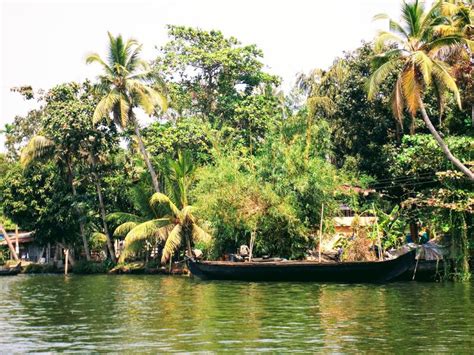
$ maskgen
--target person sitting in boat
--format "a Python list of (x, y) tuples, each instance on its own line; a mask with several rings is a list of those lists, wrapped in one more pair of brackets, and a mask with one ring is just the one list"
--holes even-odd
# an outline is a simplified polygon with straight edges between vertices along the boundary
[(239, 251), (239, 255), (244, 258), (249, 256), (250, 252), (250, 250), (248, 246), (246, 245), (241, 245)]

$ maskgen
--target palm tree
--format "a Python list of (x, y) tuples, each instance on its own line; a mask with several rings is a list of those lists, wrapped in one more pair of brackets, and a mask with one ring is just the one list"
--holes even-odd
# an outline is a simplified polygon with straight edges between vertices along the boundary
[(296, 86), (307, 95), (306, 105), (308, 109), (307, 118), (305, 156), (306, 161), (309, 157), (311, 141), (311, 131), (314, 119), (318, 117), (325, 117), (333, 115), (336, 108), (333, 99), (336, 93), (337, 85), (343, 82), (347, 76), (347, 69), (344, 65), (343, 61), (338, 61), (330, 70), (326, 71), (319, 69), (315, 69), (306, 74), (302, 73), (297, 76)]
[(192, 241), (210, 241), (210, 236), (200, 225), (198, 218), (193, 214), (194, 210), (192, 206), (188, 204), (187, 192), (192, 182), (195, 169), (189, 153), (178, 153), (178, 161), (169, 161), (166, 176), (166, 189), (172, 198), (162, 193), (154, 193), (149, 202), (151, 209), (161, 217), (143, 221), (142, 217), (123, 213), (110, 215), (110, 219), (120, 219), (124, 222), (115, 229), (114, 235), (127, 232), (125, 239), (125, 248), (120, 260), (123, 260), (132, 253), (137, 251), (143, 244), (143, 242), (153, 240), (164, 244), (161, 262), (165, 263), (181, 246), (184, 241), (188, 256), (192, 256)]
[[(469, 63), (471, 63), (472, 59), (471, 53), (465, 49), (474, 49), (474, 11), (472, 11), (472, 1), (452, 0), (447, 1), (443, 1), (440, 6), (441, 14), (448, 19), (447, 23), (437, 26), (436, 30), (444, 35), (458, 34), (464, 37), (468, 46), (467, 47), (461, 46), (453, 54), (450, 59), (451, 63), (459, 63), (460, 59)], [(471, 103), (471, 117), (472, 123), (474, 126), (474, 103)]]
[[(99, 63), (105, 72), (99, 78), (99, 84), (97, 88), (101, 98), (95, 110), (93, 120), (98, 123), (103, 117), (108, 117), (112, 112), (113, 122), (122, 129), (133, 129), (142, 155), (149, 171), (155, 191), (160, 192), (157, 175), (144, 144), (140, 132), (140, 128), (133, 110), (136, 107), (140, 107), (149, 115), (155, 113), (158, 108), (165, 112), (167, 105), (163, 83), (157, 76), (152, 77), (152, 72), (149, 68), (148, 64), (139, 58), (142, 47), (137, 41), (130, 39), (125, 42), (120, 34), (116, 38), (109, 33), (109, 46), (107, 60), (103, 60), (98, 54), (91, 54), (86, 58), (86, 63)], [(155, 80), (156, 84), (152, 86), (151, 79)]]
[[(22, 149), (20, 157), (20, 162), (23, 167), (27, 167), (36, 160), (53, 160), (57, 162), (60, 167), (64, 166), (66, 169), (67, 182), (70, 184), (73, 197), (76, 198), (77, 196), (72, 158), (72, 154), (68, 149), (56, 144), (45, 136), (37, 135), (32, 137), (26, 146)], [(84, 252), (88, 261), (90, 260), (90, 252), (87, 238), (85, 232), (85, 225), (83, 220), (81, 217), (81, 212), (76, 206), (74, 210), (79, 217), (79, 225), (80, 233), (83, 244)]]
[[(474, 173), (453, 155), (428, 116), (422, 99), (424, 90), (431, 85), (440, 96), (448, 90), (453, 94), (459, 106), (461, 106), (459, 90), (454, 79), (450, 73), (450, 68), (445, 59), (450, 50), (466, 44), (465, 37), (459, 33), (453, 33), (446, 35), (439, 31), (436, 31), (437, 27), (447, 22), (446, 18), (440, 14), (440, 2), (436, 3), (432, 8), (426, 11), (422, 2), (416, 1), (402, 4), (402, 20), (401, 24), (389, 18), (389, 25), (390, 31), (381, 31), (375, 42), (375, 50), (380, 53), (374, 58), (375, 69), (368, 82), (368, 95), (371, 99), (377, 94), (380, 85), (390, 73), (397, 72), (398, 76), (391, 98), (392, 108), (395, 117), (402, 123), (405, 105), (413, 118), (419, 110), (427, 127), (448, 159), (471, 180), (474, 180)], [(387, 19), (387, 15), (382, 14), (375, 17), (377, 19)]]

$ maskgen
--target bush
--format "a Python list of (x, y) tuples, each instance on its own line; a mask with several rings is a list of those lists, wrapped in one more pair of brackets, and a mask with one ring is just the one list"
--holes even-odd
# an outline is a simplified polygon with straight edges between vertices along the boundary
[(30, 274), (34, 274), (53, 273), (57, 271), (57, 270), (53, 264), (44, 264), (30, 263), (23, 268), (23, 273)]
[(90, 261), (82, 260), (76, 262), (73, 268), (73, 272), (76, 274), (92, 274), (105, 273), (111, 268), (108, 262), (101, 262), (99, 263)]
[(244, 159), (232, 157), (224, 158), (216, 158), (216, 165), (203, 168), (198, 173), (200, 180), (194, 192), (194, 196), (196, 200), (195, 206), (200, 217), (210, 222), (211, 227), (214, 231), (214, 245), (208, 247), (203, 250), (208, 257), (210, 253), (214, 257), (234, 251), (242, 244), (249, 244), (251, 232), (256, 231), (255, 253), (295, 257), (307, 246), (306, 227), (299, 220), (292, 201), (288, 198), (280, 196), (273, 191), (271, 184), (261, 181), (252, 169), (247, 169)]

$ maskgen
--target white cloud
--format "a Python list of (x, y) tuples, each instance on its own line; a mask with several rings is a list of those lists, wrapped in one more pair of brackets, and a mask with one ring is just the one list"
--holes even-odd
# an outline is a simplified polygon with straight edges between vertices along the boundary
[[(294, 0), (290, 1), (252, 0), (226, 1), (213, 0), (139, 1), (92, 0), (86, 1), (0, 0), (1, 75), (0, 118), (0, 127), (9, 122), (18, 114), (25, 114), (31, 106), (10, 90), (12, 86), (31, 85), (35, 88), (47, 88), (62, 82), (96, 77), (99, 68), (84, 64), (85, 55), (92, 51), (104, 53), (107, 43), (106, 32), (121, 33), (126, 37), (134, 37), (144, 44), (144, 57), (151, 60), (156, 54), (155, 46), (162, 46), (166, 40), (166, 24), (197, 26), (207, 29), (219, 29), (227, 35), (233, 35), (246, 44), (255, 43), (265, 52), (264, 61), (271, 72), (283, 77), (285, 87), (289, 87), (296, 73), (316, 67), (326, 67), (345, 50), (355, 49), (362, 39), (370, 40), (374, 36), (377, 25), (372, 22), (373, 15), (382, 11), (396, 16), (401, 0), (316, 1)], [(0, 136), (0, 151), (4, 145)]]

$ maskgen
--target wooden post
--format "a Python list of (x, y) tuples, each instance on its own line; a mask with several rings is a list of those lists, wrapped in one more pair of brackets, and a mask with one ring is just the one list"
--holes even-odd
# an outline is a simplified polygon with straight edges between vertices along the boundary
[(2, 232), (10, 250), (12, 256), (14, 260), (19, 261), (19, 259), (15, 249), (12, 243), (12, 242), (3, 226), (4, 225), (0, 225), (0, 232)]
[(20, 254), (19, 247), (19, 238), (18, 225), (16, 225), (15, 228), (15, 250), (18, 256)]
[(417, 221), (413, 220), (410, 223), (410, 233), (413, 243), (419, 244), (418, 231), (418, 225)]
[(45, 252), (45, 248), (46, 250), (45, 246), (43, 246), (38, 256), (37, 257), (37, 263), (39, 263), (41, 258), (42, 258), (42, 256)]
[(253, 260), (252, 259), (253, 253), (253, 247), (254, 245), (256, 232), (254, 231), (252, 231), (251, 234), (250, 244), (249, 253), (249, 261)]
[(321, 262), (321, 253), (322, 235), (323, 226), (324, 210), (324, 204), (323, 202), (321, 209), (320, 223), (319, 236), (318, 256), (318, 262)]
[(65, 265), (64, 265), (65, 267), (64, 272), (65, 270), (65, 275), (69, 274), (68, 273), (68, 269), (69, 255), (69, 249), (65, 249), (64, 254), (65, 252)]
[[(71, 265), (71, 267), (74, 267), (75, 263), (75, 258), (74, 260), (73, 255), (72, 253), (68, 253), (68, 256), (69, 262)], [(57, 243), (59, 247), (65, 250), (69, 250), (69, 246), (66, 245), (63, 238), (63, 243)]]
[[(46, 263), (49, 263), (51, 258), (51, 246), (49, 242), (48, 243), (46, 247), (46, 254), (45, 259), (46, 257)], [(57, 245), (56, 244), (56, 248), (55, 250), (57, 249)], [(54, 256), (55, 259), (56, 255), (56, 253)]]

